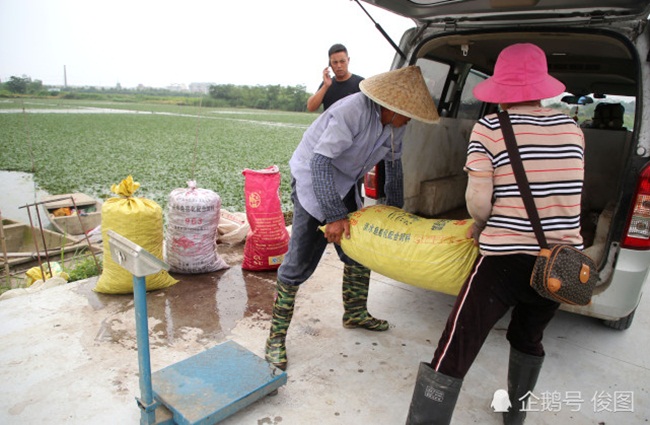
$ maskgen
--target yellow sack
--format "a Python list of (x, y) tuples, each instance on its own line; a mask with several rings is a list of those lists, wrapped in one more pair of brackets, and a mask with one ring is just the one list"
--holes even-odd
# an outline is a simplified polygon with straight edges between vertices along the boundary
[(474, 246), (472, 239), (467, 239), (465, 235), (473, 220), (428, 219), (411, 214), (399, 208), (375, 204), (350, 214), (350, 239), (342, 238), (341, 246), (346, 255), (374, 271), (388, 277), (411, 285), (452, 295), (457, 295), (472, 269), (478, 254), (478, 248)]
[[(129, 176), (118, 185), (112, 185), (111, 191), (120, 196), (109, 199), (103, 203), (101, 224), (103, 245), (103, 271), (94, 289), (97, 292), (109, 294), (125, 294), (133, 292), (133, 275), (111, 259), (109, 239), (107, 232), (112, 230), (135, 243), (156, 257), (162, 260), (163, 246), (163, 218), (162, 209), (156, 202), (143, 198), (133, 197), (133, 193), (139, 188), (140, 184), (133, 181), (133, 176)], [(165, 288), (179, 282), (163, 270), (145, 278), (147, 291)]]
[(63, 271), (61, 265), (57, 262), (49, 262), (50, 266), (49, 268), (47, 263), (43, 263), (42, 265), (45, 276), (44, 277), (40, 267), (33, 267), (28, 270), (25, 274), (25, 282), (27, 286), (31, 286), (35, 282), (39, 280), (45, 281), (53, 277), (50, 273), (50, 267), (54, 276), (60, 276), (67, 281), (69, 279), (69, 275)]

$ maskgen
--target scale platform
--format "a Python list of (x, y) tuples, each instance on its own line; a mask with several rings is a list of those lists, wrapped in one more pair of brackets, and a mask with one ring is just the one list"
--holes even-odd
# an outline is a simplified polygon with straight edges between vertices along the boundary
[(141, 397), (138, 402), (141, 412), (141, 425), (199, 424), (204, 425), (215, 424), (274, 391), (287, 382), (287, 374), (231, 340), (151, 374), (145, 276), (169, 269), (168, 265), (135, 243), (112, 230), (108, 230), (111, 258), (121, 266), (133, 274), (135, 310)]
[(173, 415), (174, 424), (214, 424), (228, 417), (243, 408), (276, 390), (287, 382), (287, 374), (231, 340), (212, 348), (160, 370), (152, 374), (153, 391), (155, 399), (166, 407)]

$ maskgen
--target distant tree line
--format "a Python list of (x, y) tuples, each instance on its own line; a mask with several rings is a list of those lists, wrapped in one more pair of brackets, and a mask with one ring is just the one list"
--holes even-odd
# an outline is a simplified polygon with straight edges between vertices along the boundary
[(35, 96), (57, 96), (69, 99), (84, 98), (82, 99), (99, 98), (105, 95), (135, 95), (140, 96), (185, 98), (185, 102), (189, 101), (194, 104), (200, 103), (205, 106), (218, 107), (248, 108), (270, 110), (280, 110), (301, 112), (306, 110), (306, 103), (310, 95), (302, 85), (292, 86), (269, 85), (265, 86), (243, 86), (228, 84), (210, 86), (208, 95), (201, 93), (194, 93), (163, 88), (153, 88), (140, 86), (136, 88), (123, 88), (119, 83), (114, 87), (66, 87), (44, 86), (43, 82), (24, 75), (21, 77), (11, 76), (9, 80), (0, 84), (0, 97), (20, 95)]
[(9, 80), (1, 85), (0, 89), (1, 88), (11, 93), (20, 94), (25, 94), (38, 95), (45, 89), (41, 80), (33, 80), (29, 77), (25, 76), (21, 77), (11, 76)]
[(310, 94), (306, 93), (306, 87), (301, 85), (293, 86), (267, 85), (268, 86), (241, 86), (230, 84), (224, 85), (214, 85), (210, 86), (209, 93), (210, 97), (216, 101), (210, 106), (225, 107), (239, 107), (261, 109), (281, 110), (301, 112), (306, 110), (306, 104)]

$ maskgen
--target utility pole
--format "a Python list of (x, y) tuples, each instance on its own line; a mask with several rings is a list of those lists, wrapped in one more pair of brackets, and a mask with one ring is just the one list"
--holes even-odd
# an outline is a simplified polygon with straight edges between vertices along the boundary
[(66, 65), (64, 65), (64, 88), (67, 88), (67, 76)]

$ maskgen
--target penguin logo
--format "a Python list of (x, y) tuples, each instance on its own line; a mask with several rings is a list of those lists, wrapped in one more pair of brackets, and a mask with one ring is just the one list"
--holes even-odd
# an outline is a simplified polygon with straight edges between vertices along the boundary
[(508, 393), (505, 389), (499, 389), (495, 391), (490, 407), (494, 408), (494, 412), (500, 413), (507, 412), (511, 406), (511, 404)]

